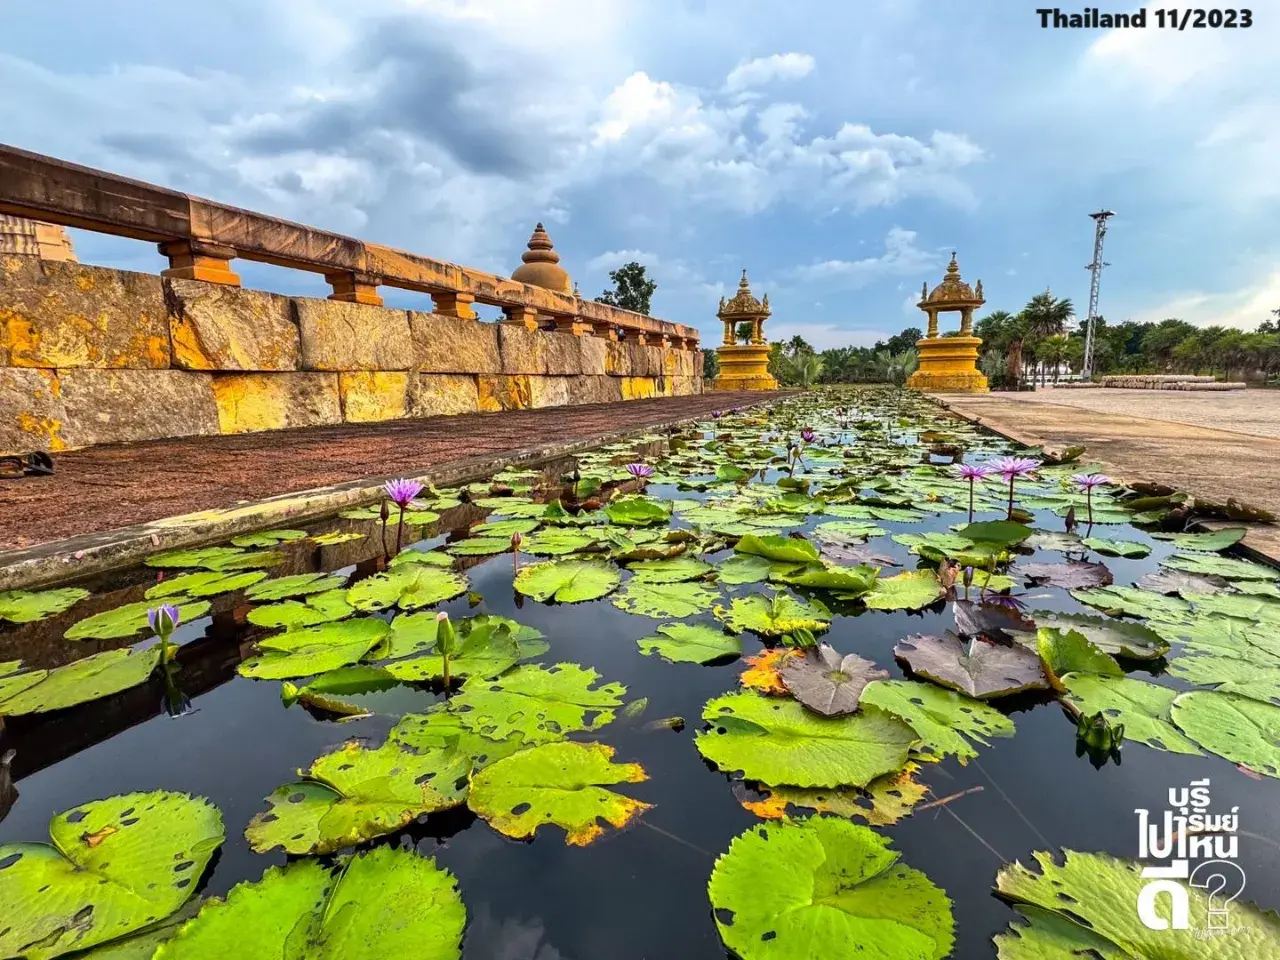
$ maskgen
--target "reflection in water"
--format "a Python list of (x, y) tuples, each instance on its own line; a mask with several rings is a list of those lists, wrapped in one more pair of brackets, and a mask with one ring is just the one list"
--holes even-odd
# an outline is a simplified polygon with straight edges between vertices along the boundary
[(546, 937), (544, 926), (540, 918), (524, 921), (509, 917), (500, 920), (495, 918), (489, 903), (483, 902), (473, 908), (466, 934), (468, 953), (473, 956), (499, 960), (569, 960), (558, 949), (544, 942)]

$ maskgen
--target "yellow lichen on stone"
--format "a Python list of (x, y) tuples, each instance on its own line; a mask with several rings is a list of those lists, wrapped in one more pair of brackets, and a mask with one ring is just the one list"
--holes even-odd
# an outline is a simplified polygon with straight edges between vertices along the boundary
[(352, 371), (339, 373), (339, 393), (343, 417), (346, 422), (376, 422), (407, 417), (406, 398), (408, 383), (408, 374), (403, 372)]
[(532, 405), (532, 390), (529, 375), (486, 376), (482, 375), (478, 377), (478, 409), (482, 412), (529, 409)]
[(658, 395), (656, 379), (651, 377), (625, 377), (621, 379), (622, 400), (629, 400), (653, 398)]
[(19, 412), (16, 419), (18, 428), (24, 433), (28, 434), (34, 439), (42, 442), (37, 445), (42, 449), (46, 443), (48, 448), (53, 453), (66, 449), (66, 444), (59, 435), (62, 424), (58, 419), (38, 417), (28, 412)]
[(212, 387), (221, 433), (230, 434), (283, 428), (285, 424), (285, 406), (283, 397), (270, 378), (259, 375), (230, 375), (212, 378)]

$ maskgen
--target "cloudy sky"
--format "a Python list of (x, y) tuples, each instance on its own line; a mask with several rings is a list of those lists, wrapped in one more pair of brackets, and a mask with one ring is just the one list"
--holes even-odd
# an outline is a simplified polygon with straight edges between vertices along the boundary
[[(504, 274), (513, 270), (535, 220), (543, 220), (584, 295), (596, 296), (617, 264), (638, 258), (659, 282), (653, 313), (715, 332), (715, 304), (744, 266), (774, 306), (773, 339), (800, 333), (820, 347), (870, 343), (920, 319), (913, 305), (922, 281), (936, 282), (955, 247), (966, 279), (983, 279), (990, 307), (1014, 309), (1045, 286), (1086, 306), (1094, 209), (1113, 208), (1101, 311), (1114, 320), (1180, 318), (1252, 327), (1280, 304), (1280, 74), (1274, 68), (1280, 0), (1255, 0), (1253, 29), (1175, 33), (1042, 30), (1030, 1), (800, 0), (222, 0), (214, 6), (133, 0), (42, 0), (0, 4), (0, 140), (305, 223)], [(149, 245), (77, 233), (82, 261), (155, 271), (160, 259)], [(322, 292), (314, 277), (241, 262), (245, 285), (292, 293)], [(412, 306), (418, 297), (384, 290), (389, 302)]]

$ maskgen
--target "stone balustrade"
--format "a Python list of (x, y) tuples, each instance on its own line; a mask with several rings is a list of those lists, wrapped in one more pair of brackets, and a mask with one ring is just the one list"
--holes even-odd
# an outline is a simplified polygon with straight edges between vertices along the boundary
[(1165, 375), (1115, 375), (1102, 377), (1101, 385), (1106, 388), (1175, 390), (1186, 391), (1226, 391), (1246, 389), (1247, 385), (1242, 382), (1218, 382), (1213, 376), (1167, 374)]

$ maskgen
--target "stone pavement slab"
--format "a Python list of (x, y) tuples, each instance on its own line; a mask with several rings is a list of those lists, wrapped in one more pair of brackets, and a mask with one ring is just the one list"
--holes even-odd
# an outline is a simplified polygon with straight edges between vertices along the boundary
[[(756, 403), (785, 394), (719, 393), (705, 395), (382, 422), (374, 424), (330, 426), (225, 436), (183, 438), (93, 447), (56, 456), (56, 475), (0, 481), (0, 552), (17, 550), (76, 537), (95, 547), (94, 535), (177, 516), (232, 509), (239, 504), (340, 485), (351, 491), (345, 502), (335, 501), (332, 509), (341, 509), (363, 496), (370, 480), (394, 476), (460, 477), (511, 456), (558, 455), (574, 444), (591, 444), (708, 414), (713, 410)], [(0, 553), (0, 568), (16, 557)]]
[[(1164, 484), (1205, 500), (1224, 503), (1230, 498), (1280, 515), (1280, 393), (1251, 390), (1229, 395), (1203, 393), (1195, 401), (1201, 408), (1168, 391), (1097, 389), (975, 395), (939, 394), (934, 397), (954, 412), (1017, 441), (1057, 450), (1080, 443), (1087, 447), (1086, 459), (1102, 461), (1108, 474), (1126, 481), (1144, 480)], [(1272, 524), (1251, 525), (1244, 546), (1280, 563), (1280, 528)], [(1193, 416), (1222, 427), (1197, 426), (1184, 421)], [(1143, 417), (1120, 411), (1125, 408), (1143, 410)]]

